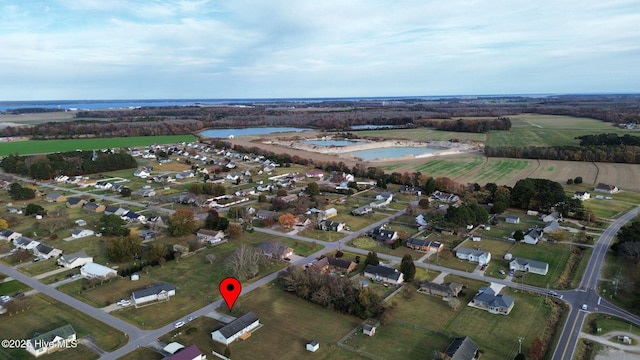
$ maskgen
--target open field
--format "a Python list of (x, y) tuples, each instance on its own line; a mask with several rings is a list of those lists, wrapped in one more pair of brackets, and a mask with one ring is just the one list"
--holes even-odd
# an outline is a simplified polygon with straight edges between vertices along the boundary
[[(0, 322), (0, 339), (30, 339), (36, 331), (42, 333), (70, 323), (76, 331), (78, 339), (88, 335), (95, 337), (99, 347), (107, 351), (112, 351), (124, 345), (127, 341), (122, 332), (112, 328), (70, 307), (42, 294), (37, 294), (23, 299), (31, 304), (29, 310), (7, 318)], [(57, 359), (84, 359), (99, 358), (96, 354), (81, 344), (75, 349), (68, 349), (46, 358)], [(32, 359), (32, 355), (21, 349), (1, 349), (11, 356), (20, 359)]]
[(22, 155), (43, 153), (47, 153), (71, 151), (78, 149), (83, 150), (87, 150), (118, 147), (141, 146), (146, 146), (156, 143), (161, 144), (174, 143), (186, 141), (193, 141), (197, 138), (191, 135), (176, 135), (174, 136), (150, 136), (130, 137), (108, 138), (67, 139), (61, 140), (35, 140), (8, 142), (0, 143), (0, 155), (5, 156), (16, 152)]
[(610, 133), (616, 133), (621, 134), (628, 133), (628, 131), (613, 127), (612, 124), (593, 119), (565, 116), (526, 114), (508, 116), (512, 123), (512, 127), (510, 131), (491, 131), (487, 134), (486, 143), (487, 146), (539, 146), (544, 147), (549, 146), (578, 145), (579, 141), (575, 137), (589, 134)]
[(520, 179), (528, 177), (531, 172), (537, 165), (536, 160), (522, 159), (498, 158), (488, 158), (486, 164), (453, 180), (464, 183), (473, 182), (484, 184), (489, 182), (512, 186)]
[(477, 141), (482, 142), (486, 140), (486, 135), (481, 133), (473, 133), (457, 132), (443, 131), (426, 128), (417, 128), (415, 129), (388, 129), (378, 130), (354, 131), (354, 133), (361, 137), (374, 137), (398, 139), (405, 139), (415, 141), (448, 141), (452, 139)]

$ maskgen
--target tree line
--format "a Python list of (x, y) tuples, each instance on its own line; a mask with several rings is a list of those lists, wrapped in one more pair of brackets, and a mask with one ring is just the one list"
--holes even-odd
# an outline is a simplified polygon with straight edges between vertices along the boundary
[(625, 163), (637, 164), (640, 163), (640, 146), (627, 146), (623, 145), (603, 146), (595, 146), (566, 146), (544, 147), (526, 146), (528, 147), (512, 147), (502, 146), (498, 147), (486, 146), (484, 151), (487, 157), (501, 157), (554, 160), (577, 161), (600, 162)]
[(609, 133), (605, 134), (584, 135), (575, 138), (580, 140), (580, 146), (614, 146), (618, 145), (633, 146), (640, 146), (640, 137), (627, 134), (620, 136), (615, 133)]
[(458, 132), (485, 133), (491, 130), (510, 130), (512, 125), (510, 119), (507, 117), (500, 117), (496, 119), (468, 120), (461, 119), (455, 120), (426, 120), (418, 122), (421, 126), (432, 127), (438, 130), (447, 131)]

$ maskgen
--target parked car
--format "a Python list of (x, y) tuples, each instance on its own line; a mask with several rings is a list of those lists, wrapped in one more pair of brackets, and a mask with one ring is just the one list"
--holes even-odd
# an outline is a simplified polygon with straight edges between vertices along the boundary
[(195, 316), (192, 316), (188, 317), (187, 321), (189, 321), (189, 322), (194, 320), (198, 317), (194, 315)]
[(499, 272), (500, 274), (505, 275), (506, 273), (504, 270), (500, 269)]
[(176, 323), (175, 323), (174, 327), (177, 328), (179, 328), (185, 325), (185, 322), (184, 321), (180, 321)]

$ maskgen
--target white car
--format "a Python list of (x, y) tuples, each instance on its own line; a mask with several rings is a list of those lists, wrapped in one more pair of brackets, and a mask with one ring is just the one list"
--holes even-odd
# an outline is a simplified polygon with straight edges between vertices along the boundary
[(177, 328), (179, 328), (185, 325), (185, 322), (184, 321), (180, 321), (176, 323), (175, 323), (174, 327)]
[(588, 308), (587, 304), (583, 304), (582, 306), (582, 310), (587, 310)]

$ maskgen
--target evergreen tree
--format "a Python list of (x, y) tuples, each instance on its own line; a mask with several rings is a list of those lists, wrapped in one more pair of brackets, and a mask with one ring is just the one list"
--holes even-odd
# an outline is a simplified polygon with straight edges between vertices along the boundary
[(404, 281), (408, 282), (412, 281), (415, 277), (416, 269), (413, 259), (411, 255), (408, 254), (403, 256), (400, 267), (400, 271), (401, 271), (404, 277)]
[(380, 264), (380, 262), (376, 252), (374, 251), (370, 251), (367, 255), (366, 259), (365, 260), (365, 265), (374, 265), (376, 266)]

